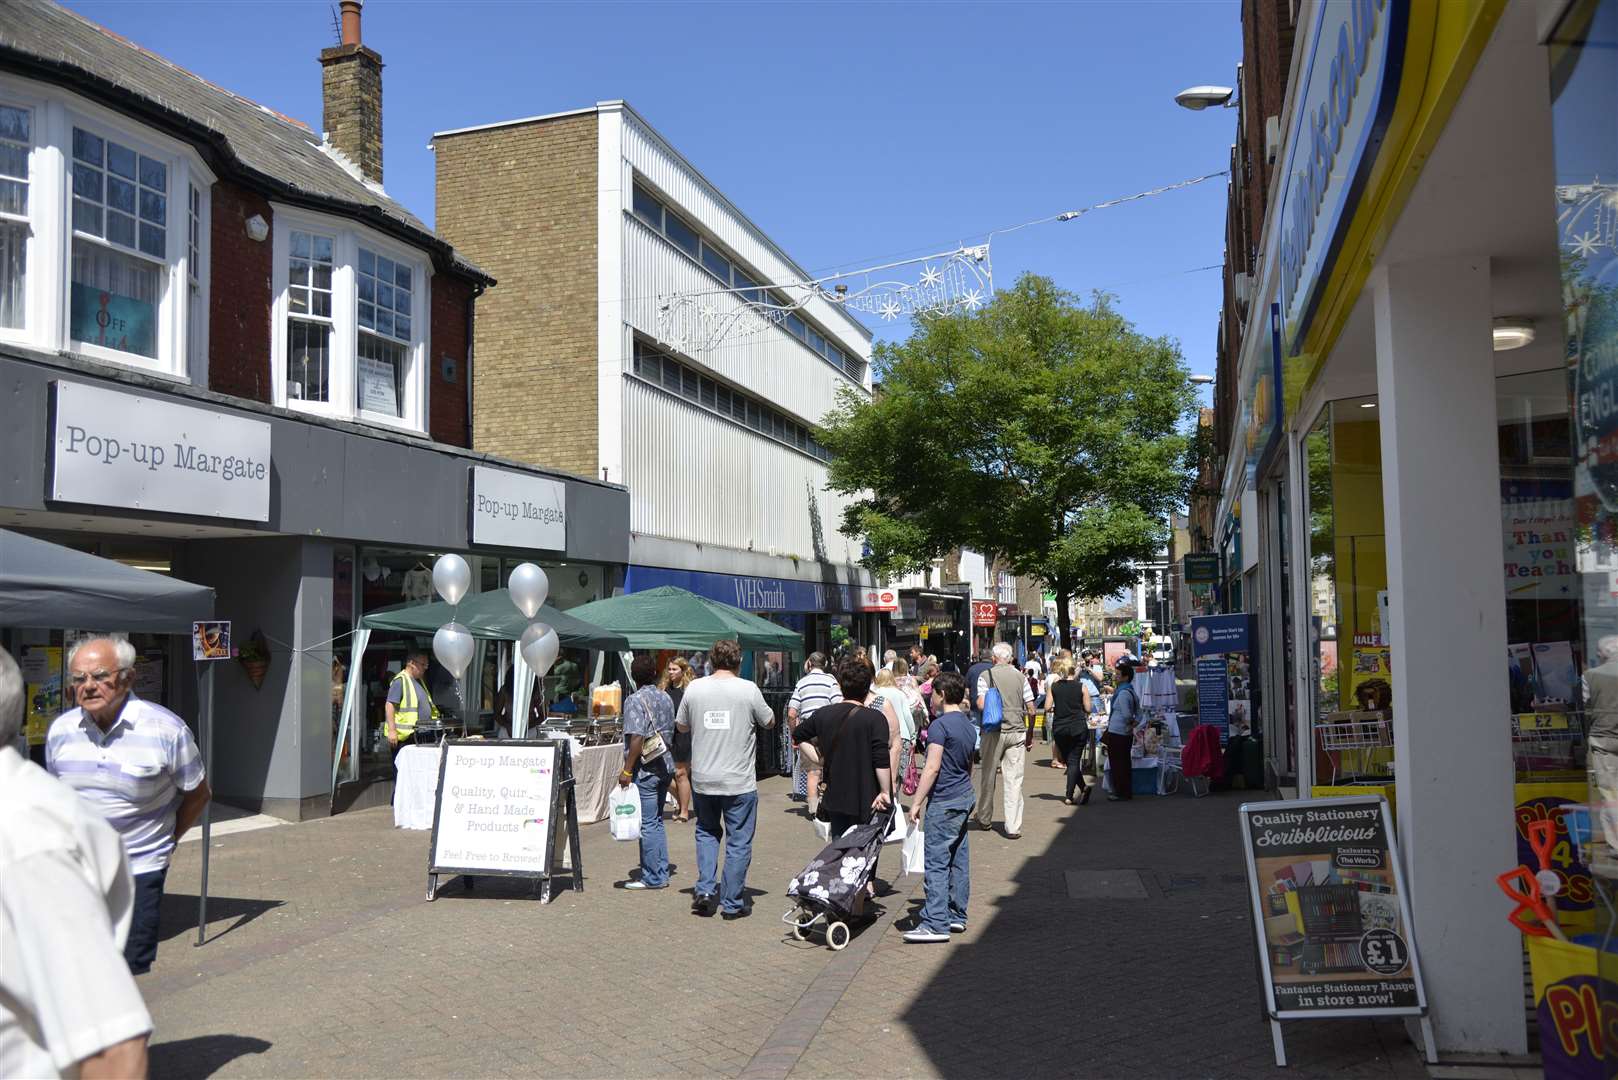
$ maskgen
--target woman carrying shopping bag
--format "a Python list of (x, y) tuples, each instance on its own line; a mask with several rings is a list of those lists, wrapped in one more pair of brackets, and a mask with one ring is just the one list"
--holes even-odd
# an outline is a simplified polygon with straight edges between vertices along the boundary
[(618, 777), (619, 789), (628, 789), (632, 783), (638, 790), (641, 806), (639, 839), (640, 855), (640, 877), (627, 881), (622, 887), (633, 890), (654, 890), (668, 887), (669, 863), (666, 833), (662, 818), (663, 806), (674, 772), (674, 759), (670, 748), (675, 732), (675, 715), (669, 695), (657, 686), (658, 668), (656, 657), (648, 653), (635, 656), (629, 672), (638, 689), (623, 702), (624, 766)]
[(964, 933), (970, 889), (968, 825), (975, 800), (971, 779), (971, 763), (977, 735), (963, 705), (966, 695), (966, 682), (958, 673), (944, 672), (933, 678), (933, 706), (939, 713), (927, 728), (926, 762), (908, 818), (913, 825), (922, 824), (925, 900), (916, 927), (903, 935), (907, 943), (949, 942), (951, 933)]

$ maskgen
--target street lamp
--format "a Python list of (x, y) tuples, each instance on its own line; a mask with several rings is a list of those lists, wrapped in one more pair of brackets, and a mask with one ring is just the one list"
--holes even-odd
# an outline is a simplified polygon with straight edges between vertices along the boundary
[(1210, 107), (1236, 107), (1233, 100), (1234, 90), (1228, 87), (1209, 85), (1201, 85), (1188, 88), (1175, 95), (1176, 104), (1193, 111), (1201, 111)]
[(1216, 381), (1214, 376), (1206, 374), (1193, 374), (1189, 376), (1189, 381), (1194, 385), (1208, 385), (1212, 384)]

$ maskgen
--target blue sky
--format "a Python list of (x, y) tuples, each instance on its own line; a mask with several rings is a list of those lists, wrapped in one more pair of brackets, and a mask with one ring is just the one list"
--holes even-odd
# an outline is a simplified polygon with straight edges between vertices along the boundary
[[(1240, 54), (1239, 6), (1230, 2), (1028, 3), (444, 3), (368, 0), (363, 39), (384, 57), (385, 180), (388, 193), (431, 222), (434, 158), (425, 145), (435, 130), (558, 111), (619, 97), (628, 101), (802, 265), (813, 271), (950, 248), (987, 231), (1225, 168), (1234, 131), (1233, 111), (1188, 112), (1173, 105), (1172, 94), (1193, 83), (1232, 83)], [(1142, 331), (1178, 337), (1193, 371), (1211, 372), (1220, 289), (1218, 271), (1184, 273), (1223, 258), (1223, 178), (1191, 189), (998, 238), (992, 247), (996, 282), (1007, 286), (1024, 270), (1043, 272), (1071, 290), (1109, 289)], [(324, 2), (160, 2), (83, 0), (70, 7), (234, 92), (321, 127), (319, 49), (333, 42), (332, 5)]]

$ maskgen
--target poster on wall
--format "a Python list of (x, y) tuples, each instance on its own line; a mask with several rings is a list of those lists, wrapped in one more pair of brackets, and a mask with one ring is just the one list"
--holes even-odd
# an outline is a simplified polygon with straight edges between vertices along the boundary
[(1536, 704), (1561, 703), (1571, 704), (1577, 701), (1578, 671), (1575, 665), (1571, 643), (1567, 641), (1537, 643), (1533, 645), (1534, 665), (1539, 691)]
[(1426, 1004), (1409, 906), (1385, 799), (1378, 796), (1245, 803), (1239, 808), (1265, 1010), (1273, 1023), (1283, 1019), (1406, 1015), (1426, 1017)]
[(1196, 660), (1196, 671), (1198, 702), (1198, 720), (1200, 724), (1212, 724), (1219, 733), (1221, 745), (1227, 742), (1230, 719), (1228, 669), (1223, 655), (1202, 656)]
[(1347, 673), (1347, 696), (1344, 700), (1344, 707), (1366, 710), (1381, 710), (1391, 707), (1392, 685), (1391, 648), (1379, 634), (1356, 634), (1353, 638), (1350, 662)]
[(382, 360), (362, 356), (357, 359), (359, 390), (359, 407), (364, 411), (390, 416), (400, 416), (396, 380), (396, 370), (393, 364)]
[(1508, 600), (1573, 599), (1579, 592), (1575, 555), (1576, 522), (1570, 481), (1501, 479), (1501, 506), (1504, 546), (1504, 567)]
[(63, 649), (54, 646), (30, 645), (20, 649), (19, 663), (25, 687), (25, 733), (29, 745), (44, 745), (50, 724), (66, 709), (63, 692), (62, 667)]
[(156, 358), (156, 306), (153, 302), (117, 295), (94, 286), (75, 282), (72, 287), (70, 314), (72, 338), (77, 341), (152, 358)]

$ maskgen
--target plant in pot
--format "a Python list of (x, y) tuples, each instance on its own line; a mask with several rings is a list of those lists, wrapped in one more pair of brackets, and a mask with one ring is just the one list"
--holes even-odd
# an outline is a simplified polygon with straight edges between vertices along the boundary
[(269, 646), (261, 631), (256, 628), (250, 637), (239, 648), (237, 659), (255, 689), (260, 688), (269, 668), (270, 658)]

